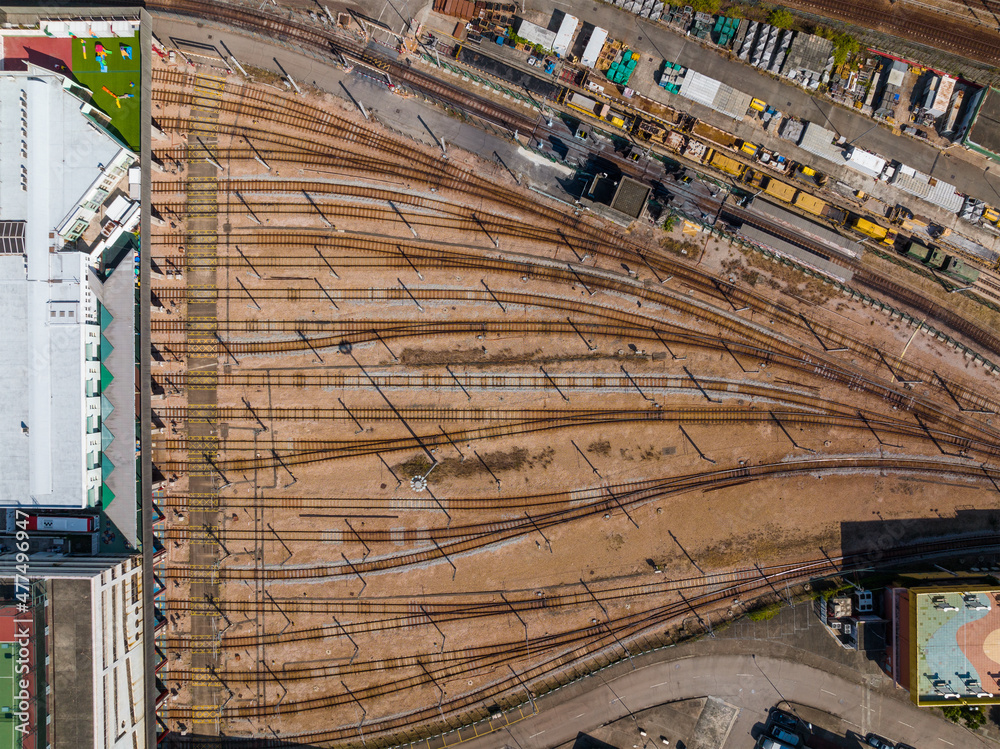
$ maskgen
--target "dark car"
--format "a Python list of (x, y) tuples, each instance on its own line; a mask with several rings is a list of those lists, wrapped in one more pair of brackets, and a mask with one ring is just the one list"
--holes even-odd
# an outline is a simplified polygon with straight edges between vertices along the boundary
[(770, 735), (784, 745), (795, 748), (801, 744), (801, 738), (799, 735), (779, 726), (772, 726)]
[(779, 709), (774, 709), (769, 717), (769, 719), (773, 725), (782, 727), (793, 732), (798, 732), (801, 728), (801, 722), (797, 717)]
[(865, 737), (865, 741), (867, 744), (875, 749), (896, 749), (896, 745), (888, 740), (873, 733), (868, 733)]

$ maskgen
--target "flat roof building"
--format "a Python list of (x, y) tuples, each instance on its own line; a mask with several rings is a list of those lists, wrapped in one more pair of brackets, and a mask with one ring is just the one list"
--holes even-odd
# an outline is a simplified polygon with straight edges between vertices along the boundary
[[(11, 634), (26, 630), (30, 631), (30, 648), (23, 661), (29, 681), (26, 715), (18, 715), (22, 702), (16, 701), (12, 722), (6, 712), (0, 718), (0, 749), (31, 745), (39, 749), (128, 749), (146, 745), (146, 722), (153, 709), (147, 702), (147, 672), (145, 668), (142, 566), (138, 557), (120, 555), (32, 562), (29, 583), (14, 587), (14, 559), (0, 561), (0, 590), (10, 605), (0, 604), (0, 652), (12, 648), (15, 658), (0, 659), (0, 685), (6, 669), (22, 655), (19, 647), (13, 649)], [(8, 729), (19, 724), (26, 727), (23, 743), (8, 742)], [(7, 706), (0, 688), (0, 709)]]
[(587, 67), (593, 67), (599, 58), (608, 37), (608, 31), (599, 27), (594, 27), (581, 56), (581, 64)]
[(5, 385), (0, 394), (0, 450), (5, 454), (5, 468), (0, 474), (0, 504), (85, 507), (98, 501), (101, 479), (100, 324), (98, 306), (88, 279), (88, 255), (77, 250), (63, 251), (65, 240), (54, 231), (80, 206), (80, 200), (93, 186), (98, 165), (113, 165), (125, 149), (94, 125), (89, 106), (71, 92), (66, 78), (39, 70), (7, 73), (0, 79), (0, 172), (7, 176), (0, 181), (0, 222), (6, 235), (16, 237), (0, 255), (0, 365)]
[(963, 586), (947, 585), (937, 587), (891, 588), (886, 590), (886, 607), (890, 620), (890, 646), (887, 655), (887, 668), (897, 685), (909, 690), (912, 701), (919, 706), (944, 706), (952, 704), (982, 705), (1000, 703), (1000, 677), (997, 672), (1000, 654), (1000, 587), (971, 584)]
[(516, 29), (516, 35), (534, 45), (538, 45), (547, 50), (553, 50), (556, 38), (556, 32), (547, 29), (523, 19), (519, 19), (519, 24)]
[(932, 117), (939, 117), (947, 111), (955, 88), (956, 79), (950, 76), (944, 75), (929, 80), (927, 98), (925, 102), (926, 114)]
[(634, 218), (640, 218), (646, 205), (651, 189), (642, 183), (627, 177), (623, 176), (611, 201), (611, 208)]
[(0, 395), (0, 447), (6, 458), (0, 475), (0, 505), (68, 509), (95, 507), (107, 509), (114, 497), (121, 497), (114, 519), (131, 543), (137, 543), (135, 471), (135, 301), (134, 254), (140, 207), (129, 198), (129, 171), (138, 157), (124, 145), (107, 114), (90, 104), (90, 93), (70, 78), (26, 62), (23, 70), (9, 70), (0, 79), (0, 175), (0, 271), (0, 373), (5, 383)]
[(554, 15), (562, 13), (562, 17), (553, 42), (552, 50), (557, 54), (561, 56), (565, 56), (573, 42), (580, 21), (575, 17), (557, 10)]
[(1000, 90), (990, 87), (981, 96), (978, 106), (962, 142), (967, 147), (996, 161), (1000, 161)]
[(842, 153), (847, 166), (852, 168), (874, 178), (878, 178), (884, 169), (886, 164), (886, 160), (874, 154), (859, 148), (855, 146), (851, 146)]

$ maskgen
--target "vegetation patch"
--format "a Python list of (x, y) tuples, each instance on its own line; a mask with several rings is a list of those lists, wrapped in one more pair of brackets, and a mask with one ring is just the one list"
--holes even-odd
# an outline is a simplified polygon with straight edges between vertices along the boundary
[(747, 616), (751, 620), (756, 622), (769, 620), (775, 617), (782, 610), (782, 603), (775, 602), (749, 612)]

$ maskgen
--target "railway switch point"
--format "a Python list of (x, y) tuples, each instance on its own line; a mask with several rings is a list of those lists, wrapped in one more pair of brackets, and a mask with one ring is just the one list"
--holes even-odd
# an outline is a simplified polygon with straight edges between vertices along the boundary
[[(664, 250), (641, 226), (622, 232), (593, 213), (525, 187), (516, 167), (435, 141), (403, 139), (364, 105), (333, 107), (319, 98), (153, 62), (154, 112), (168, 139), (155, 142), (155, 158), (179, 172), (150, 174), (161, 222), (143, 243), (167, 277), (153, 276), (151, 292), (171, 314), (150, 315), (158, 420), (169, 427), (153, 436), (162, 547), (156, 550), (156, 596), (168, 623), (158, 634), (170, 684), (181, 684), (158, 711), (170, 730), (266, 736), (319, 745), (367, 742), (369, 734), (415, 736), (396, 716), (420, 714), (455, 725), (467, 709), (505, 718), (497, 706), (533, 698), (521, 672), (547, 685), (546, 661), (555, 647), (579, 654), (582, 668), (614, 647), (616, 659), (641, 642), (670, 643), (751, 610), (761, 596), (791, 598), (797, 582), (844, 572), (842, 548), (811, 562), (772, 542), (763, 550), (735, 518), (759, 514), (786, 539), (879, 519), (862, 500), (887, 473), (913, 490), (894, 493), (883, 515), (918, 523), (928, 512), (951, 523), (956, 507), (995, 505), (1000, 479), (996, 433), (981, 417), (999, 409), (984, 366), (965, 369), (962, 352), (934, 334), (914, 337), (903, 361), (892, 324), (868, 326), (872, 308), (821, 297), (834, 287), (806, 279), (809, 299), (780, 291), (773, 282), (796, 269), (752, 263), (763, 284), (728, 263), (742, 250), (709, 242), (698, 261)], [(508, 122), (501, 134), (533, 128), (536, 113), (466, 101), (461, 108)], [(375, 45), (356, 56), (411, 83), (433, 77), (381, 59)], [(793, 513), (780, 495), (791, 475), (799, 487)], [(194, 94), (216, 104), (213, 112), (191, 116)], [(687, 510), (695, 495), (712, 506), (708, 519)], [(511, 616), (524, 626), (525, 642), (509, 642)], [(274, 17), (275, 28), (315, 35), (312, 22), (285, 27)], [(902, 543), (884, 558), (896, 560), (915, 550)], [(521, 558), (532, 543), (551, 554)], [(444, 86), (434, 96), (450, 105), (455, 96)], [(411, 271), (419, 282), (411, 291), (400, 278)], [(361, 343), (370, 364), (359, 362), (353, 343)], [(337, 669), (352, 686), (328, 678)]]

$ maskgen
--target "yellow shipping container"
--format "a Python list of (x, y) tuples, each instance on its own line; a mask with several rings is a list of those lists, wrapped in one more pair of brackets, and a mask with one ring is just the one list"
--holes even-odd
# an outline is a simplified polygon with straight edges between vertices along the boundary
[(813, 177), (816, 175), (816, 171), (812, 168), (808, 166), (802, 165), (801, 170), (802, 174), (808, 177)]
[(823, 216), (823, 210), (826, 205), (825, 201), (819, 199), (807, 193), (800, 191), (794, 202), (794, 205), (814, 215), (819, 216)]
[(756, 111), (763, 112), (767, 107), (766, 103), (756, 98), (753, 98), (749, 106)]
[(751, 156), (755, 155), (758, 149), (756, 145), (750, 142), (744, 141), (743, 140), (740, 150), (745, 153)]
[(792, 186), (778, 180), (770, 178), (764, 191), (765, 193), (774, 197), (784, 202), (791, 203), (797, 189)]
[(887, 229), (879, 225), (868, 221), (862, 218), (856, 218), (854, 224), (854, 228), (864, 234), (872, 238), (880, 241), (885, 239), (887, 234)]
[(992, 223), (997, 223), (1000, 219), (1000, 213), (995, 209), (991, 207), (987, 206), (983, 212), (983, 218)]
[(742, 175), (746, 168), (745, 165), (714, 150), (708, 164), (724, 172), (738, 177)]
[(617, 127), (623, 127), (625, 124), (625, 120), (617, 116), (611, 115), (610, 122)]

